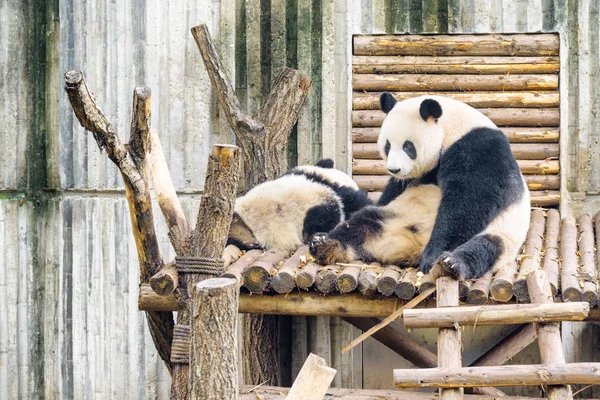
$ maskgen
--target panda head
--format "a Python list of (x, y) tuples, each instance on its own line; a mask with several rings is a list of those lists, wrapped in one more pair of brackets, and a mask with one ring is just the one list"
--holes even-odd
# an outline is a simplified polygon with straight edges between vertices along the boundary
[(440, 103), (434, 98), (430, 96), (424, 96), (410, 99), (399, 102), (388, 92), (384, 92), (380, 98), (381, 109), (387, 114), (383, 122), (378, 140), (379, 153), (386, 162), (386, 168), (391, 175), (401, 180), (420, 177), (435, 167), (438, 162), (444, 137), (444, 130), (438, 120), (442, 115), (442, 109)]

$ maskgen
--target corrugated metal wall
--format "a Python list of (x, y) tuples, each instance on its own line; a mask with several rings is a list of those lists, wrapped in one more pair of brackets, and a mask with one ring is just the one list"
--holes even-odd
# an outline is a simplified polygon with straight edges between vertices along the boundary
[[(314, 79), (310, 97), (300, 117), (290, 151), (290, 164), (312, 162), (323, 156), (334, 157), (338, 167), (349, 168), (349, 135), (351, 34), (368, 33), (416, 33), (559, 32), (561, 36), (561, 86), (563, 193), (563, 212), (599, 210), (600, 174), (598, 127), (599, 4), (594, 0), (288, 0), (178, 0), (164, 1), (122, 0), (5, 0), (0, 3), (0, 145), (4, 151), (0, 153), (0, 248), (5, 249), (0, 259), (0, 398), (168, 398), (169, 376), (155, 352), (142, 315), (136, 311), (138, 267), (122, 185), (116, 170), (75, 120), (61, 87), (63, 72), (75, 68), (83, 70), (100, 106), (123, 138), (127, 139), (133, 86), (147, 84), (153, 90), (153, 124), (159, 131), (174, 181), (188, 215), (194, 217), (204, 178), (207, 151), (214, 142), (232, 142), (231, 132), (222, 116), (189, 28), (197, 23), (207, 22), (243, 104), (254, 112), (281, 65), (297, 68)], [(371, 340), (350, 354), (340, 356), (338, 349), (358, 332), (336, 318), (294, 318), (281, 321), (295, 350), (281, 356), (294, 375), (310, 350), (326, 356), (339, 371), (334, 384), (347, 387), (380, 387), (391, 383), (391, 368), (409, 365)], [(598, 328), (573, 323), (563, 328), (571, 358), (584, 361), (598, 353)], [(164, 259), (172, 256), (164, 225), (156, 212)], [(466, 358), (492, 344), (472, 339)], [(432, 346), (431, 334), (412, 332), (413, 338)], [(522, 356), (528, 362), (535, 362), (535, 351)], [(490, 331), (490, 341), (501, 333)]]

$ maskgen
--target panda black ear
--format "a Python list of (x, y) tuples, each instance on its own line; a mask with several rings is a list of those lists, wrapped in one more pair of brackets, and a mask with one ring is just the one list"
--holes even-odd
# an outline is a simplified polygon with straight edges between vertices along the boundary
[(397, 100), (388, 92), (383, 92), (380, 97), (380, 102), (381, 110), (385, 112), (386, 114), (390, 112), (397, 102)]
[(323, 159), (317, 162), (316, 165), (318, 167), (329, 169), (333, 168), (334, 166), (334, 162), (332, 159), (326, 158), (328, 159)]
[(420, 115), (424, 121), (427, 121), (430, 116), (437, 120), (437, 119), (441, 117), (442, 113), (442, 109), (440, 105), (436, 100), (432, 99), (424, 99), (420, 106)]

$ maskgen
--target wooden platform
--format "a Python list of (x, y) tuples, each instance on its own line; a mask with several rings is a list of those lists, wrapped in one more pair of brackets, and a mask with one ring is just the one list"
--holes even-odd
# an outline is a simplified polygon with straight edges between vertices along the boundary
[(478, 109), (498, 125), (510, 141), (512, 150), (530, 189), (532, 206), (557, 206), (560, 201), (559, 130), (560, 118), (558, 36), (550, 34), (530, 35), (511, 35), (479, 35), (475, 37), (448, 35), (429, 36), (415, 35), (357, 35), (353, 42), (353, 63), (352, 134), (353, 176), (359, 187), (370, 191), (373, 198), (378, 198), (389, 177), (377, 149), (377, 137), (385, 114), (379, 108), (379, 97), (382, 91), (389, 91), (399, 100), (430, 94), (445, 96), (464, 102)]
[[(517, 301), (529, 302), (525, 276), (534, 269), (543, 269), (547, 274), (557, 301), (586, 301), (593, 307), (598, 307), (597, 274), (600, 258), (596, 254), (600, 238), (594, 235), (594, 231), (600, 229), (600, 213), (596, 215), (594, 220), (587, 214), (576, 219), (569, 217), (561, 220), (557, 210), (534, 209), (532, 213), (532, 223), (519, 261), (509, 265), (493, 276), (489, 274), (477, 280), (461, 282), (461, 301), (471, 304)], [(348, 264), (321, 266), (311, 261), (307, 246), (303, 246), (291, 255), (275, 249), (265, 252), (254, 250), (241, 254), (237, 248), (230, 246), (225, 251), (227, 268), (224, 275), (238, 279), (246, 291), (255, 294), (301, 294), (308, 291), (320, 294), (353, 294), (363, 296), (396, 299), (407, 301), (435, 284), (429, 275), (424, 275), (413, 268), (403, 268), (393, 265), (365, 264), (359, 261)]]

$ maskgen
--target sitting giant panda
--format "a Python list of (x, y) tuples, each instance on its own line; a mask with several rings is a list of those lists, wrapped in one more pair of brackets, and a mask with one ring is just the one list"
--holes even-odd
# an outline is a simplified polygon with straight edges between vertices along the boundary
[(345, 220), (354, 212), (372, 203), (365, 192), (360, 190), (354, 181), (344, 172), (334, 169), (332, 159), (320, 160), (315, 166), (300, 166), (292, 169), (277, 179), (259, 184), (244, 195), (236, 199), (233, 218), (230, 227), (227, 244), (234, 244), (242, 250), (278, 248), (284, 250), (293, 251), (303, 244), (308, 242), (314, 233), (331, 230), (341, 222)]
[[(441, 199), (430, 238), (420, 257), (420, 270), (427, 274), (435, 264), (434, 278), (446, 273), (459, 279), (478, 278), (492, 268), (501, 267), (515, 258), (524, 240), (529, 226), (530, 212), (529, 192), (506, 138), (491, 120), (473, 108), (459, 101), (438, 96), (424, 96), (397, 102), (391, 94), (384, 92), (380, 99), (381, 108), (387, 115), (383, 122), (378, 140), (379, 149), (391, 177), (379, 201), (380, 205), (391, 204), (407, 194), (410, 188), (431, 183), (440, 185)], [(337, 237), (343, 246), (363, 240), (367, 231), (385, 232), (389, 225), (398, 222), (380, 213), (369, 222), (363, 221), (368, 227), (356, 237)], [(336, 249), (325, 235), (316, 235), (310, 250), (316, 255)], [(412, 215), (426, 220), (427, 216)], [(409, 208), (405, 214), (412, 214)]]

